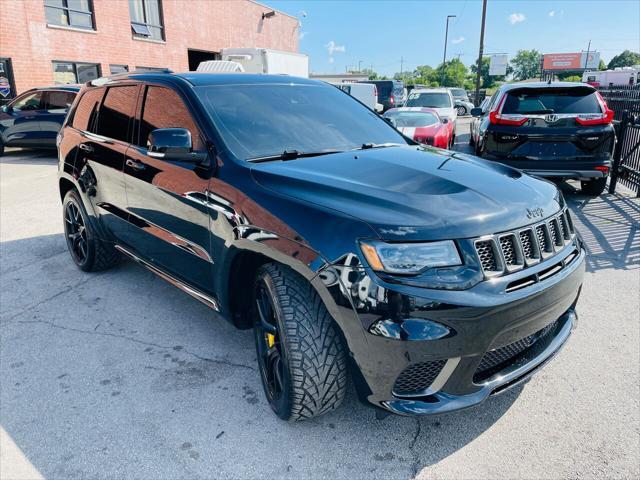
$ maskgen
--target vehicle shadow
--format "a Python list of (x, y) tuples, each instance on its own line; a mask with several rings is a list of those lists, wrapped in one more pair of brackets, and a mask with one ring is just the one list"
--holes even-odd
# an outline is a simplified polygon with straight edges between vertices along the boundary
[(57, 155), (55, 150), (35, 149), (27, 149), (7, 148), (2, 156), (0, 156), (0, 164), (27, 165), (48, 165), (58, 163)]
[(593, 272), (603, 269), (635, 269), (640, 267), (640, 199), (634, 198), (621, 193), (612, 194), (604, 193), (598, 197), (590, 197), (581, 194), (573, 183), (564, 183), (560, 185), (571, 209), (576, 227), (581, 234), (583, 238), (587, 252), (587, 270)]
[(506, 392), (473, 409), (443, 416), (418, 419), (392, 416), (376, 421), (373, 410), (360, 404), (352, 390), (341, 408), (320, 418), (290, 425), (275, 418), (265, 401), (256, 365), (252, 332), (236, 330), (215, 313), (132, 262), (126, 261), (111, 271), (95, 274), (82, 273), (71, 263), (61, 233), (2, 243), (2, 303), (0, 310), (0, 423), (30, 462), (46, 478), (92, 477), (187, 478), (211, 477), (250, 478), (409, 478), (467, 445), (493, 425), (516, 400), (523, 387)]

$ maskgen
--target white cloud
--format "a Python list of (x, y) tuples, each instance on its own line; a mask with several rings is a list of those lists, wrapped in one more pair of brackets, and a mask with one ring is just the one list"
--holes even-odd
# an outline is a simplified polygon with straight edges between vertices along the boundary
[(555, 10), (552, 10), (548, 12), (548, 16), (550, 17), (554, 17), (556, 13)]
[(307, 36), (309, 32), (304, 31), (300, 31), (299, 36), (299, 40), (302, 40)]
[(325, 45), (325, 49), (326, 47), (330, 56), (333, 56), (334, 53), (343, 53), (346, 51), (346, 47), (343, 45), (338, 45), (332, 40), (327, 44)]
[(462, 36), (452, 40), (452, 43), (455, 44), (459, 44), (465, 41), (465, 37)]
[(328, 62), (331, 64), (333, 64), (335, 60), (334, 59), (333, 57), (329, 57)]
[(524, 14), (520, 13), (513, 13), (508, 17), (508, 21), (513, 25), (518, 24), (516, 23), (524, 22), (526, 18)]

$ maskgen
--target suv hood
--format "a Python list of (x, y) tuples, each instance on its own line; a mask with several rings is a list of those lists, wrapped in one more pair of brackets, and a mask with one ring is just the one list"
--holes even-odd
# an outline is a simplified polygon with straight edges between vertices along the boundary
[(368, 223), (383, 240), (430, 240), (468, 238), (510, 230), (534, 223), (543, 217), (531, 217), (536, 212), (545, 218), (559, 211), (563, 200), (557, 188), (549, 182), (533, 178), (511, 168), (466, 155), (433, 148), (407, 146), (383, 148), (341, 153), (295, 160), (260, 163), (251, 166), (252, 175), (256, 182), (272, 191), (348, 215)]

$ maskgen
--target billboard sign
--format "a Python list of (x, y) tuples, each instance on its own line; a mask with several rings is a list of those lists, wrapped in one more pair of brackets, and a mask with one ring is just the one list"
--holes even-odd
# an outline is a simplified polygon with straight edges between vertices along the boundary
[(507, 71), (508, 57), (506, 54), (499, 54), (497, 55), (493, 55), (490, 57), (489, 74), (491, 76), (505, 76)]
[(587, 59), (587, 52), (583, 52), (579, 53), (547, 54), (544, 55), (543, 62), (543, 70), (572, 70), (597, 69), (599, 65), (600, 57), (599, 52), (589, 52)]

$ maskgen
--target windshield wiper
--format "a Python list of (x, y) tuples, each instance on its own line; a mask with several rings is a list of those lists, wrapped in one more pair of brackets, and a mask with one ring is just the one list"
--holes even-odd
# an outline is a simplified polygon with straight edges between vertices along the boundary
[(273, 161), (281, 160), (285, 161), (298, 159), (299, 158), (312, 157), (326, 155), (336, 153), (340, 153), (344, 150), (327, 150), (312, 152), (301, 152), (297, 150), (285, 150), (279, 154), (259, 157), (255, 157), (247, 159), (249, 161), (255, 163)]
[(373, 143), (365, 143), (359, 148), (354, 149), (357, 150), (363, 150), (375, 148), (385, 148), (390, 147), (403, 146), (403, 144), (395, 143), (379, 143), (381, 144)]

